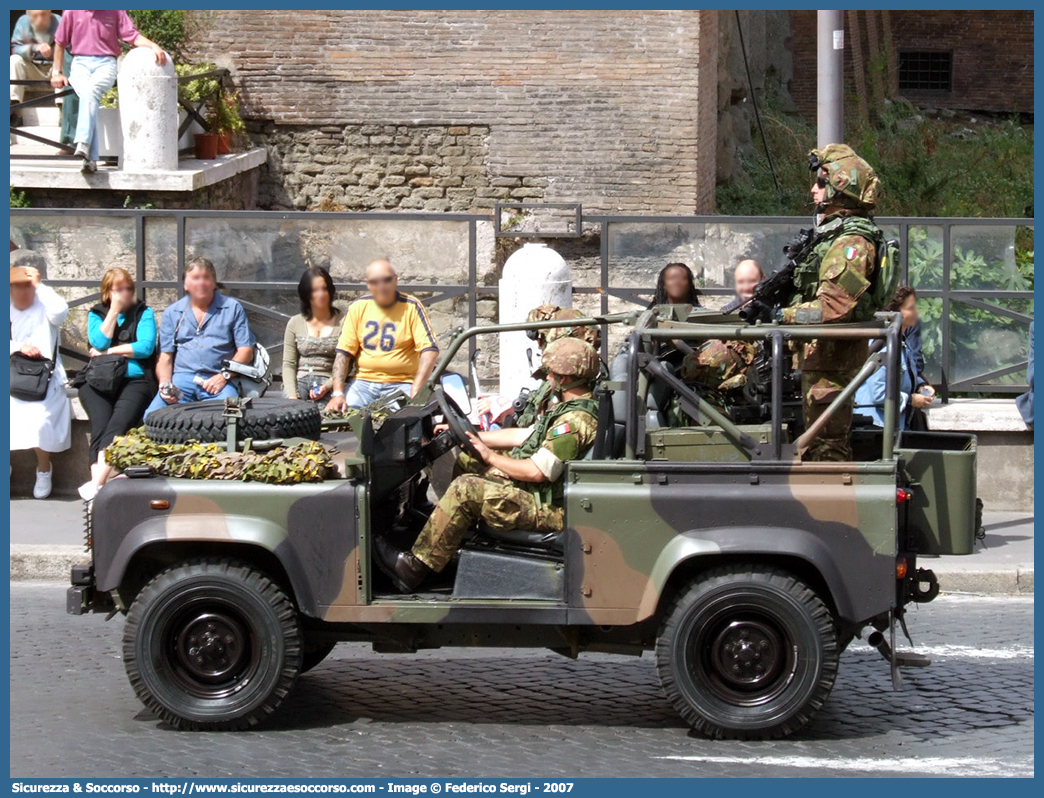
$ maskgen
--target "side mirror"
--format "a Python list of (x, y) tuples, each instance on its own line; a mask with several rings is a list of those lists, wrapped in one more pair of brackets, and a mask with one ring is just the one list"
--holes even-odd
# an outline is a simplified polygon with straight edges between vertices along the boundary
[(468, 394), (466, 382), (463, 376), (454, 372), (447, 372), (442, 375), (440, 379), (441, 384), (447, 396), (453, 400), (465, 415), (471, 414), (471, 402)]

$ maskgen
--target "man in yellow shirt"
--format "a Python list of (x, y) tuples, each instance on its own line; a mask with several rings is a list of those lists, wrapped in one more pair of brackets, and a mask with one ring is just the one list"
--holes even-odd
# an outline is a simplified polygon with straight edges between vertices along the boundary
[[(350, 306), (339, 337), (333, 370), (333, 389), (327, 409), (341, 413), (346, 409), (366, 407), (373, 402), (398, 390), (414, 396), (429, 377), (438, 356), (438, 349), (433, 331), (425, 309), (418, 299), (398, 291), (398, 275), (386, 259), (378, 259), (369, 264), (366, 271), (366, 284), (370, 293), (355, 300)], [(358, 366), (356, 376), (346, 390), (347, 376), (354, 362)]]

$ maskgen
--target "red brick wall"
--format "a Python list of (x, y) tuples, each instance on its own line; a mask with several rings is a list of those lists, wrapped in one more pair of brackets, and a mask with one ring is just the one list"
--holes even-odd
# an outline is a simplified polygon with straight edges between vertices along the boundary
[[(953, 51), (953, 91), (948, 93), (930, 92), (907, 92), (901, 95), (920, 106), (978, 111), (1033, 111), (1034, 20), (1032, 11), (891, 11), (891, 25), (895, 50)], [(790, 93), (800, 110), (811, 119), (815, 120), (816, 94), (816, 11), (792, 11), (791, 18), (794, 72)], [(846, 113), (854, 113), (854, 83), (852, 73), (852, 43), (849, 16), (846, 12)]]
[[(544, 201), (581, 201), (586, 208), (606, 212), (709, 212), (713, 209), (717, 87), (716, 12), (672, 11), (461, 11), (213, 11), (209, 30), (198, 55), (231, 67), (243, 93), (245, 118), (274, 122), (259, 129), (271, 131), (270, 161), (283, 176), (294, 172), (322, 181), (326, 170), (321, 156), (306, 164), (317, 136), (339, 138), (342, 127), (372, 125), (434, 128), (460, 126), (488, 130), (483, 163), (468, 162), (473, 182), (498, 187), (505, 178), (546, 182), (540, 192)], [(453, 210), (474, 204), (473, 195), (463, 191), (450, 205)], [(316, 199), (299, 193), (280, 203), (300, 207)], [(297, 130), (306, 138), (290, 147), (284, 140)], [(376, 190), (374, 207), (389, 207)], [(327, 198), (338, 202), (335, 187), (327, 189)], [(351, 173), (335, 180), (352, 182)]]

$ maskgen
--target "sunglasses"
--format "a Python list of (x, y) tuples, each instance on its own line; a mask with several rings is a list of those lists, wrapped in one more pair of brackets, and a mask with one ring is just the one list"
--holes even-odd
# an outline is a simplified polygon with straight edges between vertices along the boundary
[(815, 185), (820, 188), (826, 188), (828, 184), (828, 178), (822, 175), (816, 176)]
[(392, 283), (396, 279), (392, 276), (387, 276), (387, 277), (372, 279), (366, 279), (365, 281), (367, 285), (387, 285)]

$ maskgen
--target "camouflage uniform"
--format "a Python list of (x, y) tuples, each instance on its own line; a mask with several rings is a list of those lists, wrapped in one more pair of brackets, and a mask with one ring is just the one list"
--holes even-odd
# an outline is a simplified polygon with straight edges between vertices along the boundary
[[(560, 465), (549, 473), (540, 465), (547, 479), (539, 484), (512, 480), (497, 469), (486, 468), (481, 474), (466, 473), (455, 478), (429, 518), (412, 549), (415, 557), (436, 572), (443, 570), (462, 543), (467, 532), (481, 519), (492, 527), (500, 529), (528, 529), (551, 532), (561, 530), (564, 524), (562, 471), (560, 464), (582, 457), (593, 444), (597, 430), (597, 403), (589, 393), (556, 405), (542, 416), (525, 442), (507, 455), (518, 460), (527, 459)], [(545, 353), (546, 366), (564, 380), (563, 390), (573, 387), (567, 380), (572, 376), (578, 384), (589, 383), (598, 373), (599, 357), (591, 345), (564, 337), (548, 347)], [(479, 466), (475, 458), (469, 458), (470, 465)]]
[(684, 357), (680, 371), (681, 378), (686, 382), (693, 385), (709, 400), (720, 406), (724, 406), (732, 396), (741, 391), (747, 382), (747, 371), (755, 359), (756, 349), (752, 342), (738, 341), (709, 340)]
[[(783, 309), (781, 321), (785, 324), (825, 324), (869, 320), (878, 309), (871, 306), (869, 289), (874, 276), (881, 233), (867, 213), (873, 209), (879, 182), (872, 168), (845, 145), (830, 145), (811, 153), (818, 173), (820, 167), (827, 171), (826, 204), (838, 209), (820, 220), (816, 229), (816, 243), (794, 274), (796, 292), (789, 306)], [(868, 356), (865, 340), (837, 340), (808, 341), (798, 352), (798, 365), (802, 372), (803, 412), (806, 428), (813, 423), (853, 378)], [(839, 410), (802, 455), (805, 460), (849, 461), (852, 455), (849, 441), (853, 404), (849, 402)]]

